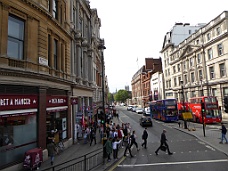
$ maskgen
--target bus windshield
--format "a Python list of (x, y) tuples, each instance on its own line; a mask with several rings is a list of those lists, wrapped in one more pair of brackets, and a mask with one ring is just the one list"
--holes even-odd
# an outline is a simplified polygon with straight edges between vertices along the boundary
[(177, 111), (178, 110), (168, 109), (164, 112), (166, 112), (166, 116), (177, 116)]

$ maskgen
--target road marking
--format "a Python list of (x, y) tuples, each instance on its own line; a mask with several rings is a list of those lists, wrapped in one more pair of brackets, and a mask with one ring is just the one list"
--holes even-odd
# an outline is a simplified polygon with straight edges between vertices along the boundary
[(213, 151), (214, 151), (216, 150), (212, 147), (208, 145), (205, 146)]
[(159, 163), (144, 164), (128, 165), (118, 165), (118, 167), (137, 167), (148, 166), (152, 166), (167, 165), (177, 165), (190, 164), (205, 163), (209, 163), (224, 162), (228, 162), (228, 159), (222, 159), (218, 160), (209, 160), (199, 161), (195, 161), (179, 162), (175, 162)]

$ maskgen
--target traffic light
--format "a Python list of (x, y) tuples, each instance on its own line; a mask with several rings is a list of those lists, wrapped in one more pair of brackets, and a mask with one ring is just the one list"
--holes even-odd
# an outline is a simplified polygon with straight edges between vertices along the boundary
[(203, 117), (205, 114), (205, 103), (201, 101), (201, 110)]
[(224, 109), (227, 114), (228, 112), (228, 96), (225, 96), (224, 99)]

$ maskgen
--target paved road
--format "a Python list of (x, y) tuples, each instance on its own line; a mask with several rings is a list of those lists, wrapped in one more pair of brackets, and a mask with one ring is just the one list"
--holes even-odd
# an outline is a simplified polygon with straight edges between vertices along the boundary
[[(161, 129), (162, 131), (162, 126), (169, 127), (174, 130), (176, 130), (176, 134), (184, 132), (183, 136), (190, 134), (194, 135), (190, 138), (196, 144), (198, 139), (203, 143), (205, 143), (212, 147), (221, 154), (221, 152), (228, 154), (228, 145), (224, 144), (218, 144), (219, 141), (220, 133), (218, 129), (219, 127), (215, 125), (206, 127), (206, 137), (203, 137), (202, 125), (195, 126), (197, 131), (189, 131), (182, 128), (178, 128), (178, 124), (168, 124), (164, 125), (164, 123), (155, 124), (159, 129), (155, 129), (154, 136), (150, 136), (151, 140), (151, 153), (144, 153), (143, 149), (139, 150), (139, 154), (148, 156), (148, 160), (150, 155), (154, 157), (154, 149), (158, 147), (160, 137)], [(89, 146), (89, 144), (83, 144), (82, 139), (76, 143), (55, 158), (55, 164), (59, 164), (72, 158), (83, 155), (91, 151), (98, 149), (102, 147), (101, 143), (97, 143), (96, 145)], [(143, 128), (139, 126), (138, 120), (140, 116), (127, 111), (125, 107), (119, 107), (120, 121), (115, 118), (113, 120), (114, 123), (129, 122), (129, 117), (125, 115), (131, 115), (132, 121), (132, 127), (141, 135)], [(119, 160), (110, 162), (100, 166), (94, 170), (98, 171), (105, 170), (113, 170), (114, 168), (119, 169), (120, 167), (120, 163), (124, 160), (131, 160), (127, 157), (126, 159), (123, 156), (123, 150), (125, 149), (120, 149), (119, 156)], [(50, 159), (43, 162), (40, 171), (50, 166)], [(164, 157), (170, 157), (161, 153), (157, 158)], [(137, 157), (137, 151), (133, 147), (133, 152)], [(177, 150), (174, 150), (176, 147), (171, 146), (175, 153), (177, 152)], [(190, 123), (190, 128), (192, 128), (194, 124)], [(211, 150), (206, 147), (206, 150), (211, 151)], [(134, 164), (135, 157), (132, 161)], [(178, 156), (175, 154), (172, 157)], [(159, 128), (159, 124), (161, 127)], [(185, 153), (188, 151), (186, 150)], [(204, 146), (206, 145), (201, 145)]]
[[(165, 123), (157, 121), (154, 121), (154, 127), (151, 129), (149, 129), (150, 136), (149, 143), (150, 148), (146, 150), (142, 149), (140, 152), (136, 153), (136, 155), (133, 159), (129, 158), (125, 158), (120, 161), (116, 166), (115, 170), (127, 170), (130, 168), (134, 168), (134, 170), (148, 170), (152, 169), (157, 170), (183, 170), (183, 168), (186, 170), (198, 170), (199, 168), (203, 169), (212, 170), (225, 170), (228, 166), (227, 154), (228, 154), (228, 144), (219, 144), (220, 139), (220, 125), (206, 125), (206, 137), (203, 136), (202, 125), (191, 123), (189, 125), (190, 130), (196, 130), (194, 131), (190, 131), (179, 127), (177, 123)], [(169, 135), (169, 142), (170, 146), (174, 153), (174, 155), (170, 156), (163, 153), (162, 152), (157, 156), (153, 153), (159, 144), (160, 132), (157, 130), (161, 130), (164, 128), (168, 129), (167, 138)], [(122, 110), (129, 118), (126, 120), (136, 119), (138, 116), (133, 113), (129, 114)]]

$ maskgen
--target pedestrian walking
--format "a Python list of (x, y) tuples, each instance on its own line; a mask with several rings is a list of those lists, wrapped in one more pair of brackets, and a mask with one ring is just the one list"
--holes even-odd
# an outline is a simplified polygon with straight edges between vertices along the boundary
[(57, 152), (56, 146), (54, 142), (53, 141), (47, 144), (48, 155), (50, 156), (51, 160), (51, 165), (53, 165), (54, 161), (54, 157)]
[(106, 142), (104, 146), (106, 150), (106, 153), (108, 157), (108, 162), (110, 162), (111, 161), (111, 157), (110, 156), (112, 152), (113, 148), (112, 147), (112, 138), (109, 138)]
[(145, 149), (147, 149), (147, 141), (148, 135), (147, 128), (145, 128), (142, 135), (142, 138), (144, 142), (142, 144), (142, 148), (144, 146)]
[(156, 155), (158, 155), (158, 151), (163, 148), (163, 145), (167, 148), (169, 156), (170, 155), (174, 154), (171, 152), (170, 152), (168, 144), (167, 145), (166, 131), (164, 128), (163, 131), (161, 135), (160, 145), (156, 151), (155, 150)]
[(92, 145), (93, 139), (96, 145), (96, 133), (94, 129), (95, 128), (91, 128), (90, 137), (90, 146)]
[(118, 159), (118, 146), (121, 142), (123, 140), (119, 140), (119, 142), (117, 138), (115, 138), (113, 144), (112, 142), (113, 155), (113, 159)]
[(132, 153), (131, 152), (131, 147), (130, 149), (131, 141), (130, 134), (129, 132), (126, 138), (125, 145), (124, 157), (125, 156), (126, 156), (127, 149), (129, 152), (131, 157), (133, 157)]
[(221, 125), (221, 139), (220, 143), (223, 144), (223, 138), (226, 142), (227, 145), (228, 143), (226, 136), (227, 130), (224, 124), (222, 122)]
[(137, 151), (139, 151), (138, 144), (136, 141), (136, 137), (137, 138), (135, 130), (131, 133), (133, 134), (130, 136), (131, 140), (130, 149), (134, 143), (135, 147), (136, 145)]

